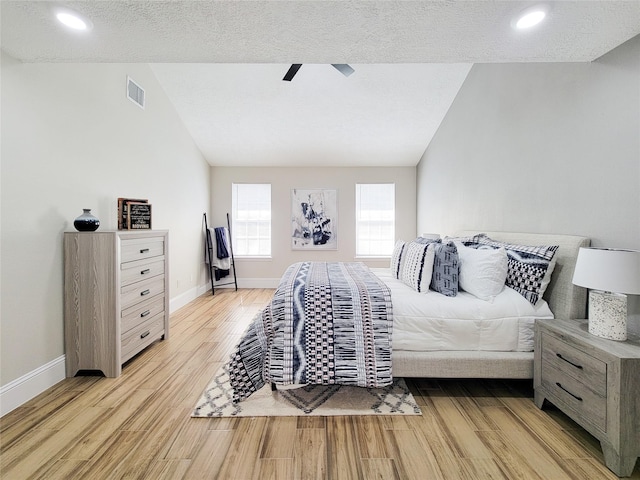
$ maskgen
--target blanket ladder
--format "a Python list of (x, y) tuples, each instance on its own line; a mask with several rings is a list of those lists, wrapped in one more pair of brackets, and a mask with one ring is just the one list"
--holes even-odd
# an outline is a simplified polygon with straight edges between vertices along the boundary
[(205, 261), (209, 268), (209, 272), (211, 283), (211, 287), (212, 295), (215, 295), (215, 286), (235, 285), (235, 292), (238, 289), (236, 272), (235, 267), (235, 261), (231, 238), (231, 230), (229, 214), (226, 214), (227, 220), (227, 229), (229, 236), (229, 247), (230, 269), (230, 274), (232, 271), (233, 281), (221, 283), (215, 281), (215, 272), (217, 269), (213, 264), (214, 254), (217, 258), (216, 248), (207, 221), (206, 211), (203, 215), (206, 236)]

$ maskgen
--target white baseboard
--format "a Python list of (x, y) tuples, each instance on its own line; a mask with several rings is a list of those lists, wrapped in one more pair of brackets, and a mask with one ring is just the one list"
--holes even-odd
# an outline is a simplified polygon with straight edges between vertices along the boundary
[(185, 292), (177, 296), (170, 299), (169, 303), (169, 307), (170, 313), (172, 313), (186, 305), (190, 302), (194, 300), (198, 297), (203, 294), (208, 290), (210, 290), (210, 287), (206, 285), (202, 285), (200, 286), (194, 287)]
[(238, 287), (251, 289), (252, 288), (271, 288), (276, 289), (280, 281), (280, 277), (277, 278), (244, 278), (238, 279)]
[[(246, 289), (261, 288), (271, 288), (276, 289), (279, 283), (280, 278), (238, 278), (237, 280), (238, 288)], [(222, 289), (235, 288), (235, 284), (231, 283), (232, 284), (218, 285), (213, 284), (215, 289)], [(222, 282), (225, 282), (226, 279), (223, 279)], [(210, 291), (210, 288), (206, 289)]]
[(1, 387), (0, 390), (0, 416), (3, 416), (66, 378), (65, 367), (65, 354), (46, 364)]
[[(0, 417), (12, 411), (28, 401), (66, 378), (65, 363), (65, 354), (1, 387), (0, 392)], [(211, 289), (209, 285), (202, 285), (193, 288), (175, 297), (170, 300), (170, 312), (172, 313)], [(250, 278), (248, 279), (238, 279), (238, 288), (277, 288), (280, 278)], [(215, 288), (234, 288), (233, 284)]]

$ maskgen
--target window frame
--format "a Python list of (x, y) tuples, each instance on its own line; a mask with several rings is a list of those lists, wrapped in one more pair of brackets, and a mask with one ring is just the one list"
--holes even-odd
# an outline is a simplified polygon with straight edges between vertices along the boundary
[[(395, 182), (371, 182), (367, 183), (356, 183), (355, 190), (355, 226), (356, 230), (355, 235), (355, 254), (357, 258), (390, 258), (392, 254), (395, 241), (396, 219), (396, 193)], [(392, 195), (393, 203), (392, 218), (388, 220), (367, 221), (361, 219), (362, 210), (361, 206), (362, 194), (361, 186), (384, 186), (392, 186), (392, 192), (387, 192)], [(388, 253), (385, 248), (385, 254), (380, 250), (376, 253), (371, 253), (371, 248), (366, 252), (361, 252), (360, 248), (362, 240), (362, 227), (368, 222), (369, 229), (377, 224), (378, 228), (390, 227), (391, 233), (387, 238), (380, 236), (377, 240), (373, 238), (373, 241), (383, 242), (387, 242), (389, 245)], [(367, 241), (371, 244), (372, 238), (370, 234)]]
[[(232, 230), (231, 234), (232, 238), (234, 253), (234, 257), (242, 259), (250, 258), (259, 259), (270, 259), (272, 256), (272, 246), (273, 242), (272, 233), (272, 187), (271, 183), (262, 183), (234, 182), (232, 185)], [(257, 217), (249, 217), (245, 220), (240, 219), (238, 213), (238, 188), (248, 186), (268, 186), (268, 219), (258, 218), (263, 214), (266, 209), (261, 210)], [(252, 238), (258, 242), (258, 253), (243, 253), (242, 241), (249, 242)], [(251, 236), (247, 233), (238, 237), (238, 231), (244, 229), (253, 227), (255, 228), (256, 234)], [(261, 242), (268, 242), (268, 253), (260, 253), (261, 246)], [(262, 234), (261, 227), (267, 226), (268, 235)], [(258, 204), (259, 208), (263, 204)]]

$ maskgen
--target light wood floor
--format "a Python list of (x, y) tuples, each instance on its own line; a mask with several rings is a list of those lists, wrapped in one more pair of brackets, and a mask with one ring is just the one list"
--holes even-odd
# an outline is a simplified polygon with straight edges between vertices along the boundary
[[(603, 466), (598, 441), (554, 408), (536, 409), (532, 400), (531, 382), (423, 379), (408, 381), (423, 411), (423, 416), (298, 418), (293, 417), (216, 419), (189, 418), (191, 410), (216, 370), (220, 367), (250, 320), (269, 300), (272, 290), (218, 290), (215, 297), (204, 295), (172, 315), (170, 339), (155, 344), (126, 365), (120, 378), (80, 377), (65, 380), (1, 419), (0, 476), (4, 479), (184, 479), (199, 478), (244, 480), (257, 479), (551, 479), (615, 479), (614, 475)], [(640, 467), (636, 466), (633, 478), (640, 479)]]

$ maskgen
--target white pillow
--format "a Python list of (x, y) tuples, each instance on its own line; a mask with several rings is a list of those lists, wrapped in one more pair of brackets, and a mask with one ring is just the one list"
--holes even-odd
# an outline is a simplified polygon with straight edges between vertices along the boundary
[(505, 248), (494, 249), (492, 248), (484, 248), (476, 249), (464, 246), (463, 243), (455, 242), (458, 251), (460, 272), (459, 275), (459, 287), (463, 290), (468, 292), (480, 299), (488, 301), (492, 301), (504, 288), (508, 269), (508, 260)]
[(432, 244), (421, 244), (414, 242), (410, 242), (405, 247), (404, 260), (402, 263), (401, 280), (415, 290), (424, 293), (428, 292), (431, 280), (435, 255), (435, 251)]

